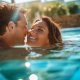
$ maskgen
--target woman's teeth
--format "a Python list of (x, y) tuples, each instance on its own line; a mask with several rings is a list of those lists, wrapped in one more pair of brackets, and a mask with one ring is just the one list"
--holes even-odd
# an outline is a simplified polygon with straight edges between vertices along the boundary
[(37, 39), (33, 37), (29, 37), (29, 38), (31, 41), (35, 41)]

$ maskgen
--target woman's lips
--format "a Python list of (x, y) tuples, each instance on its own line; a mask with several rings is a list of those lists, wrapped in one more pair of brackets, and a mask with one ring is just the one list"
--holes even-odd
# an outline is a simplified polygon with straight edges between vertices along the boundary
[(28, 36), (28, 40), (32, 41), (33, 42), (37, 40), (37, 38), (30, 36)]

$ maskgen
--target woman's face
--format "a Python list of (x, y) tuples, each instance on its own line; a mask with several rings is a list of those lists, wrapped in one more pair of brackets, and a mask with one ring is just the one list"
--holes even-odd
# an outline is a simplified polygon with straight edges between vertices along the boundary
[(27, 41), (27, 44), (33, 47), (48, 47), (49, 45), (48, 33), (49, 34), (48, 28), (45, 22), (43, 21), (38, 21), (33, 24), (31, 29), (30, 29)]

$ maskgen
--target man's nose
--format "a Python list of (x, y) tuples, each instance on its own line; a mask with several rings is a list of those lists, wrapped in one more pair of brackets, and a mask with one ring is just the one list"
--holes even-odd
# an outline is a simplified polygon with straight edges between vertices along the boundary
[(25, 31), (27, 35), (28, 33), (28, 28), (26, 26)]

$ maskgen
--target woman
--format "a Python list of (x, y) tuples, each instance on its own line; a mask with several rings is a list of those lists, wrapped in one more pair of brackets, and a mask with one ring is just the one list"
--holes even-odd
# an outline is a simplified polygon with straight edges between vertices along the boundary
[(55, 24), (49, 17), (45, 16), (46, 17), (43, 17), (39, 20), (34, 21), (34, 22), (30, 31), (29, 30), (29, 34), (27, 38), (27, 44), (31, 46), (32, 47), (43, 47), (47, 48), (51, 47), (55, 48), (56, 47), (61, 47), (62, 45), (62, 41), (61, 34), (59, 30), (58, 25)]

